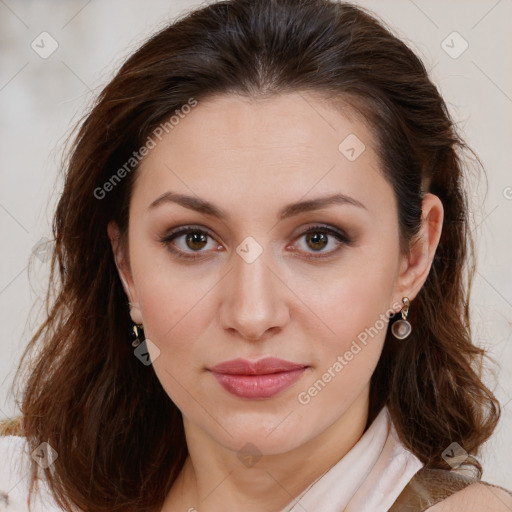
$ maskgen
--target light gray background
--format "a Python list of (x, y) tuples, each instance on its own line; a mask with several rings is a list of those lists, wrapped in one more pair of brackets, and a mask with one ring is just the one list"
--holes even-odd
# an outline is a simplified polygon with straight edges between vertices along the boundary
[[(49, 265), (43, 256), (35, 257), (30, 283), (27, 268), (29, 255), (40, 239), (51, 238), (50, 222), (61, 185), (56, 179), (65, 136), (126, 57), (150, 34), (177, 15), (204, 2), (189, 0), (104, 0), (100, 1), (0, 0), (0, 174), (0, 312), (0, 418), (16, 413), (13, 397), (9, 390), (21, 351), (42, 319), (41, 307)], [(483, 452), (484, 480), (512, 488), (512, 400), (512, 228), (512, 131), (510, 122), (512, 109), (511, 29), (512, 0), (374, 0), (358, 2), (379, 15), (421, 56), (470, 144), (477, 152), (487, 169), (489, 185), (486, 195), (485, 180), (470, 180), (479, 186), (472, 191), (478, 260), (471, 305), (474, 316), (475, 342), (488, 348), (500, 364), (495, 382), (488, 374), (486, 380), (503, 404), (502, 422)], [(45, 60), (30, 47), (33, 41), (42, 47), (40, 34), (45, 31), (58, 42), (58, 49)], [(464, 39), (469, 45), (465, 52), (453, 59), (463, 47)], [(455, 30), (463, 37), (450, 36)]]

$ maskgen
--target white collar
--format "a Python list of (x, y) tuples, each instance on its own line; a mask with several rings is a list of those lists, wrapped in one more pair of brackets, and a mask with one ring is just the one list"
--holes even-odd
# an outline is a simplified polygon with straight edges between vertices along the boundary
[(311, 484), (292, 502), (280, 512), (302, 512), (306, 510), (315, 510), (319, 512), (386, 512), (412, 477), (424, 464), (400, 442), (386, 406), (385, 405), (359, 440), (339, 462)]

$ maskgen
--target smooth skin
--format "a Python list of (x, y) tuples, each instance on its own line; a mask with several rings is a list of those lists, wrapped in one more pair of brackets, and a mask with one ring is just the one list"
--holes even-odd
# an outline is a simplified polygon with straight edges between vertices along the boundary
[[(139, 167), (130, 206), (128, 252), (124, 253), (118, 241), (119, 233), (114, 221), (109, 224), (108, 231), (120, 276), (131, 304), (131, 320), (144, 325), (145, 336), (160, 350), (152, 352), (153, 368), (168, 395), (183, 413), (189, 456), (181, 473), (167, 498), (162, 511), (280, 510), (313, 481), (343, 457), (362, 436), (368, 416), (370, 379), (381, 354), (387, 328), (382, 328), (324, 389), (303, 406), (298, 400), (299, 392), (307, 391), (366, 328), (372, 327), (387, 310), (399, 311), (402, 297), (415, 298), (427, 278), (442, 229), (443, 208), (438, 196), (425, 194), (420, 235), (407, 256), (399, 253), (397, 210), (393, 190), (381, 174), (372, 132), (350, 109), (336, 109), (323, 97), (310, 93), (289, 93), (260, 100), (232, 95), (217, 96), (201, 102), (149, 152)], [(272, 398), (256, 400), (238, 398), (223, 389), (207, 368), (235, 357), (256, 360), (269, 355), (310, 366), (298, 381)], [(363, 205), (337, 204), (279, 219), (277, 214), (287, 205), (335, 194), (346, 194)], [(168, 201), (150, 209), (151, 203), (168, 191), (206, 200), (225, 212), (223, 219)], [(367, 148), (352, 162), (337, 148), (349, 134), (355, 134)], [(248, 236), (264, 250), (253, 262), (247, 263), (236, 250)], [(161, 242), (171, 229), (190, 225), (207, 233), (196, 238), (182, 234), (165, 244)], [(263, 455), (251, 468), (243, 464), (237, 453), (249, 442)], [(351, 243), (338, 242), (336, 237), (314, 226), (318, 224), (346, 233)], [(314, 238), (302, 234), (313, 227)]]

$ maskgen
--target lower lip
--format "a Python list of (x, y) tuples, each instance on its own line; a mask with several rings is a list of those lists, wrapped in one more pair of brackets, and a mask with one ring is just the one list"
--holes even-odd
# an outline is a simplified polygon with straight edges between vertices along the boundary
[(298, 380), (307, 368), (300, 368), (294, 370), (269, 374), (259, 375), (240, 375), (224, 374), (212, 372), (220, 384), (229, 392), (236, 396), (244, 398), (257, 399), (269, 398), (277, 394)]

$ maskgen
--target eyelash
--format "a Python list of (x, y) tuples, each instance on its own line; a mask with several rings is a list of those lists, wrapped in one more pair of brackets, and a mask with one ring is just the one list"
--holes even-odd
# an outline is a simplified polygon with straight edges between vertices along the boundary
[[(324, 233), (333, 236), (338, 242), (338, 246), (334, 249), (327, 252), (310, 253), (305, 259), (315, 259), (326, 258), (338, 252), (342, 246), (350, 246), (353, 242), (345, 232), (323, 225), (315, 225), (300, 233), (296, 238), (297, 241), (302, 237), (310, 233)], [(182, 250), (173, 248), (170, 243), (181, 235), (193, 233), (198, 233), (208, 235), (211, 239), (215, 238), (207, 230), (193, 226), (184, 226), (172, 231), (159, 240), (168, 250), (179, 258), (191, 261), (197, 259), (202, 258), (202, 256), (192, 256), (186, 255)], [(204, 251), (195, 251), (199, 253)]]

